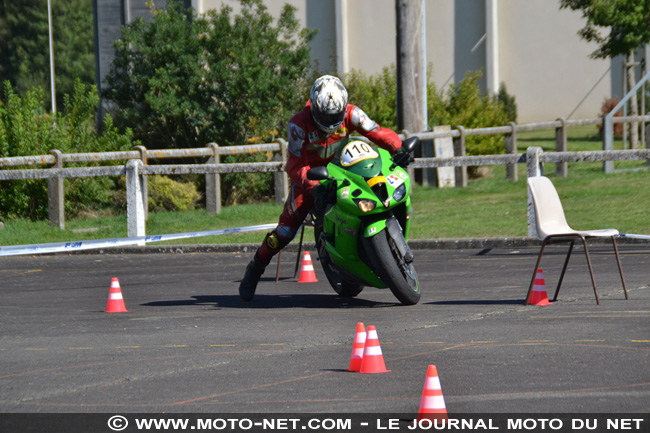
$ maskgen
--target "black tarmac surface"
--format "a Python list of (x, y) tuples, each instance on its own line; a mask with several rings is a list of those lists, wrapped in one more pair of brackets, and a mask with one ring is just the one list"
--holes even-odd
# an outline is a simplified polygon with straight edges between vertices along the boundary
[[(389, 290), (367, 288), (355, 299), (338, 298), (328, 284), (312, 249), (318, 283), (299, 283), (293, 278), (296, 252), (284, 253), (279, 282), (275, 282), (275, 259), (264, 274), (253, 303), (241, 302), (236, 289), (252, 252), (149, 254), (92, 254), (0, 257), (0, 412), (130, 413), (412, 413), (418, 410), (428, 364), (436, 364), (448, 413), (650, 413), (650, 244), (621, 245), (622, 260), (630, 299), (625, 301), (610, 245), (592, 246), (593, 260), (601, 305), (596, 305), (582, 249), (575, 250), (557, 302), (545, 307), (523, 305), (537, 255), (538, 247), (507, 248), (416, 250), (416, 263), (423, 294), (418, 306), (400, 306)], [(383, 374), (363, 374), (347, 372), (357, 322), (376, 326), (386, 366), (391, 372)], [(566, 247), (552, 246), (542, 263), (548, 296), (553, 297)], [(118, 277), (128, 313), (105, 313), (111, 277)]]

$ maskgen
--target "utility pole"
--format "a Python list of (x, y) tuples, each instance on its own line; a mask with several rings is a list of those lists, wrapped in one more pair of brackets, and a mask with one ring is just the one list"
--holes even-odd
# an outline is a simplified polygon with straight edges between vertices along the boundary
[(48, 0), (47, 4), (48, 10), (48, 28), (49, 50), (50, 70), (51, 92), (51, 98), (52, 114), (54, 118), (57, 112), (56, 99), (55, 71), (53, 37), (53, 29), (51, 4), (50, 0)]
[(398, 128), (413, 133), (427, 130), (426, 83), (425, 24), (425, 0), (396, 0), (397, 34), (397, 98)]

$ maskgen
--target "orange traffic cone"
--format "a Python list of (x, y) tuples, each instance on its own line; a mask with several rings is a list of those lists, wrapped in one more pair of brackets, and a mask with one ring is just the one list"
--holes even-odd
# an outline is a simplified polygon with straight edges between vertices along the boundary
[(118, 278), (112, 278), (111, 283), (108, 299), (106, 310), (107, 313), (115, 313), (128, 312), (125, 306)]
[(423, 390), (421, 400), (419, 412), (418, 416), (418, 420), (425, 419), (436, 420), (447, 420), (447, 412), (439, 378), (438, 375), (436, 365), (429, 365), (428, 368)]
[(348, 370), (354, 372), (360, 371), (363, 357), (366, 338), (366, 333), (363, 322), (358, 322), (356, 326), (356, 330), (353, 345), (349, 366)]
[(526, 305), (532, 304), (538, 306), (546, 306), (550, 305), (547, 295), (542, 269), (538, 269), (534, 281), (532, 290), (526, 303)]
[(361, 363), (359, 373), (384, 373), (391, 371), (387, 370), (385, 364), (378, 337), (375, 325), (369, 325), (367, 331), (366, 339), (364, 347), (363, 356)]
[(303, 258), (300, 276), (298, 282), (301, 283), (307, 283), (318, 282), (314, 270), (311, 257), (309, 251), (304, 251)]

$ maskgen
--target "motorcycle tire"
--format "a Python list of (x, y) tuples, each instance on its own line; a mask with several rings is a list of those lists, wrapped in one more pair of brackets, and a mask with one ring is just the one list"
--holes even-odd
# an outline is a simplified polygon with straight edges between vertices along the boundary
[(334, 268), (330, 261), (328, 254), (321, 251), (319, 251), (319, 259), (325, 274), (331, 286), (338, 295), (342, 297), (349, 298), (356, 297), (364, 288), (364, 286), (355, 282), (349, 281), (342, 277)]
[(349, 298), (356, 297), (364, 288), (364, 286), (354, 281), (350, 281), (342, 277), (333, 264), (332, 264), (324, 244), (320, 238), (322, 231), (322, 225), (317, 222), (315, 225), (315, 237), (317, 240), (317, 249), (322, 268), (331, 286), (338, 295), (342, 297)]
[(387, 230), (384, 230), (374, 236), (368, 238), (364, 238), (364, 248), (368, 257), (373, 265), (373, 269), (380, 278), (390, 289), (396, 298), (404, 305), (413, 305), (419, 302), (421, 295), (416, 271), (412, 263), (407, 263), (401, 255), (393, 240), (387, 235)]

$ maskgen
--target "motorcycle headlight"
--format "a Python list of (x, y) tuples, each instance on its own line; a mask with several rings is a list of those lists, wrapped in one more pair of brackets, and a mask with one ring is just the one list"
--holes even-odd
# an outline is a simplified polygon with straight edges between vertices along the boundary
[(359, 208), (362, 212), (369, 212), (375, 209), (376, 205), (376, 201), (369, 200), (363, 199), (365, 200), (360, 200), (356, 201), (357, 204)]
[(393, 198), (397, 201), (401, 201), (404, 197), (406, 194), (406, 187), (405, 183), (403, 183), (398, 187), (396, 188), (393, 194)]

